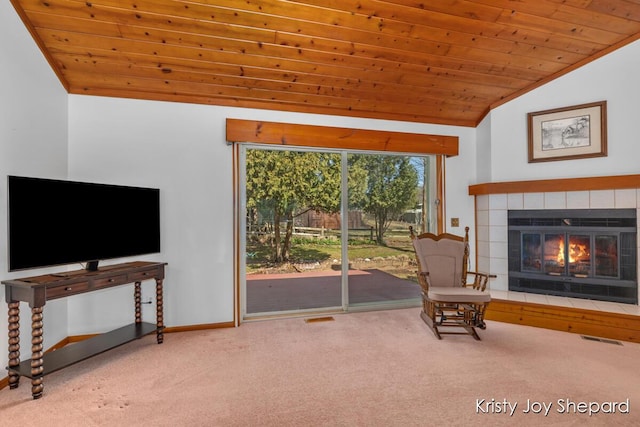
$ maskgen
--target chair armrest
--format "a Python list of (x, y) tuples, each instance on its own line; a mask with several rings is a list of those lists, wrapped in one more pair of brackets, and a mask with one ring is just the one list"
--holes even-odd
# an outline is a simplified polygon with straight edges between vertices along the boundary
[(466, 282), (465, 287), (470, 287), (476, 290), (485, 291), (489, 278), (494, 278), (498, 276), (487, 273), (481, 272), (467, 271), (467, 279), (469, 275), (473, 275), (473, 282), (467, 283)]

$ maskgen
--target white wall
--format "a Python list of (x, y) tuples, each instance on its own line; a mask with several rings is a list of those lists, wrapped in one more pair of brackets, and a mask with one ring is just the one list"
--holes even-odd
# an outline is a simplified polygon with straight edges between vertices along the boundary
[[(161, 206), (161, 254), (145, 257), (169, 263), (164, 288), (164, 313), (166, 326), (187, 325), (233, 321), (233, 250), (232, 149), (225, 142), (225, 134), (223, 110), (207, 106), (80, 96), (70, 96), (69, 175), (70, 179), (160, 188)], [(132, 289), (124, 287), (80, 297), (70, 307), (71, 334), (91, 332), (97, 328), (110, 329), (134, 318)], [(153, 283), (143, 284), (143, 300), (155, 295)], [(155, 312), (152, 306), (144, 306), (143, 316), (152, 316)]]
[[(447, 160), (447, 167), (453, 170), (449, 176), (455, 176), (447, 186), (448, 214), (461, 218), (461, 225), (473, 225), (473, 198), (467, 195), (467, 187), (474, 177), (474, 129), (275, 112), (172, 103), (82, 96), (69, 96), (69, 177), (73, 179), (131, 185), (159, 187), (161, 191), (161, 215), (162, 253), (147, 258), (169, 262), (165, 284), (165, 323), (168, 327), (233, 321), (233, 225), (232, 151), (225, 141), (225, 118), (278, 121), (309, 124), (460, 136), (460, 155)], [(124, 288), (76, 297), (69, 307), (70, 334), (90, 333), (100, 329), (107, 330), (131, 320), (133, 313), (131, 291)], [(143, 301), (153, 294), (151, 285), (143, 286)], [(153, 306), (144, 306), (143, 316), (153, 316)]]
[[(491, 168), (490, 181), (515, 181), (522, 180), (636, 174), (640, 171), (637, 159), (640, 149), (637, 102), (640, 97), (640, 84), (637, 79), (640, 74), (640, 40), (602, 58), (493, 110), (491, 114)], [(607, 100), (608, 132), (608, 157), (600, 158), (545, 162), (529, 164), (527, 152), (527, 113), (593, 102)], [(478, 183), (489, 181), (483, 174)]]
[(476, 182), (487, 182), (491, 181), (492, 165), (492, 151), (491, 114), (488, 114), (477, 127), (476, 132), (476, 167), (477, 169)]
[[(7, 213), (6, 176), (11, 175), (45, 176), (62, 178), (66, 176), (67, 168), (67, 94), (8, 1), (0, 3), (0, 237), (0, 269), (2, 280), (24, 276), (25, 272), (8, 272), (6, 231)], [(67, 304), (64, 300), (48, 303), (45, 308), (44, 346), (51, 346), (67, 336)], [(27, 304), (21, 303), (22, 358), (30, 357), (31, 338), (30, 310)], [(0, 307), (0, 331), (7, 331), (7, 316), (4, 286), (0, 286)], [(0, 366), (5, 367), (8, 361), (7, 338), (0, 340)], [(31, 270), (28, 275), (42, 274), (48, 270)], [(1, 334), (6, 337), (6, 332)]]

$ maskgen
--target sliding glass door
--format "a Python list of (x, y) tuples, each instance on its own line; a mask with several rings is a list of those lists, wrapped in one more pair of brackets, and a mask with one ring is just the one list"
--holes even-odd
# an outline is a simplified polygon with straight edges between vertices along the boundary
[[(422, 158), (384, 154), (349, 153), (343, 151), (287, 149), (244, 145), (241, 150), (242, 202), (241, 235), (241, 305), (243, 319), (296, 313), (342, 311), (379, 305), (411, 306), (419, 304), (420, 292), (415, 280), (415, 263), (409, 235), (409, 224), (419, 230), (435, 227), (431, 213), (433, 180), (429, 173), (429, 157)], [(423, 209), (422, 200), (429, 200)]]

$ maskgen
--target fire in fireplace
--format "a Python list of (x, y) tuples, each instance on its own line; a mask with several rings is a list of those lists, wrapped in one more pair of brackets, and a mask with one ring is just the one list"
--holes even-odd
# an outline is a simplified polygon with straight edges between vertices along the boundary
[(509, 243), (509, 290), (638, 304), (637, 273), (637, 225), (635, 209), (588, 210), (525, 210), (509, 211), (508, 217)]

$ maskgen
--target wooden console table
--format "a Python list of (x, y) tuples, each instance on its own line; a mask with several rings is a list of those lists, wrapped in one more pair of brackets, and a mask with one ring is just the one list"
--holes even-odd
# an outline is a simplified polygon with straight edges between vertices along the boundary
[[(43, 392), (43, 376), (156, 331), (158, 345), (163, 342), (163, 298), (162, 287), (166, 263), (146, 262), (139, 261), (102, 267), (96, 271), (81, 270), (3, 281), (8, 305), (9, 357), (8, 365), (10, 390), (18, 387), (20, 376), (31, 378), (33, 399), (39, 399)], [(47, 301), (132, 283), (134, 283), (135, 315), (134, 323), (43, 355), (43, 307)], [(32, 330), (32, 359), (20, 362), (20, 302), (27, 302), (31, 308)], [(142, 322), (141, 313), (141, 282), (150, 279), (156, 279), (156, 324)]]

